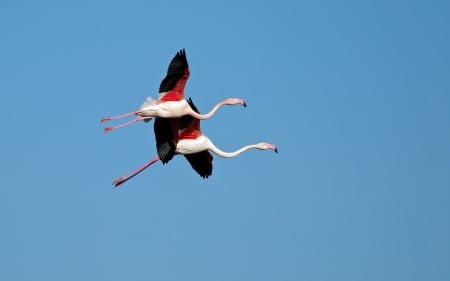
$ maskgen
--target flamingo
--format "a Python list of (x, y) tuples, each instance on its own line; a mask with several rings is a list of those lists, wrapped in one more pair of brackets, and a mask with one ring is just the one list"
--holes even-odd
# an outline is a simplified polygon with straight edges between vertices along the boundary
[[(158, 136), (157, 139), (157, 147), (158, 155), (154, 157), (149, 161), (143, 165), (123, 176), (116, 178), (113, 183), (116, 188), (141, 172), (154, 163), (160, 160), (164, 165), (171, 160), (174, 155), (184, 155), (191, 166), (202, 178), (207, 178), (212, 175), (212, 165), (213, 157), (210, 151), (219, 156), (227, 158), (234, 157), (250, 149), (271, 150), (278, 153), (276, 145), (264, 142), (254, 144), (246, 145), (232, 152), (225, 152), (216, 147), (214, 143), (206, 136), (201, 132), (200, 125), (200, 120), (189, 115), (181, 117), (178, 123), (179, 127), (177, 136), (171, 140), (163, 143), (158, 143)], [(194, 111), (198, 113), (198, 111), (190, 98), (187, 103)], [(173, 130), (166, 130), (166, 139), (170, 138)], [(176, 142), (176, 147), (171, 149), (171, 144)], [(163, 118), (158, 118), (156, 120), (168, 120)], [(155, 132), (158, 130), (155, 121)]]
[(161, 82), (159, 90), (159, 97), (156, 101), (152, 97), (148, 97), (142, 104), (139, 109), (120, 115), (102, 118), (101, 123), (133, 115), (138, 116), (130, 121), (119, 125), (105, 128), (104, 133), (117, 129), (142, 120), (149, 121), (153, 118), (157, 117), (168, 118), (178, 118), (185, 115), (189, 115), (195, 118), (203, 120), (212, 117), (219, 108), (224, 105), (234, 105), (239, 104), (246, 107), (245, 99), (236, 98), (228, 98), (219, 102), (206, 114), (200, 114), (192, 110), (184, 98), (184, 91), (185, 85), (190, 75), (186, 54), (184, 48), (176, 53), (169, 65), (166, 76)]

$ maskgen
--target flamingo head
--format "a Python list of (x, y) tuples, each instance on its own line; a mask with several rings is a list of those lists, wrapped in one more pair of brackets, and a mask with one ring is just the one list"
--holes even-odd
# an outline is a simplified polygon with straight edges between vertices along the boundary
[(229, 98), (226, 100), (226, 104), (230, 105), (234, 105), (239, 104), (247, 108), (246, 103), (244, 99), (234, 98)]
[(264, 150), (268, 150), (268, 149), (272, 150), (276, 153), (278, 153), (278, 149), (277, 149), (276, 145), (264, 142), (263, 142), (256, 144), (256, 148), (259, 149)]

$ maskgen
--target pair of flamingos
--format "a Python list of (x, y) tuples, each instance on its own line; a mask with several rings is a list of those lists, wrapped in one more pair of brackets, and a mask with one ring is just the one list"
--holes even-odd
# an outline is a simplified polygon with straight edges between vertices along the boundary
[(145, 164), (129, 173), (114, 180), (113, 184), (117, 187), (138, 174), (152, 164), (160, 160), (166, 165), (176, 154), (184, 155), (193, 168), (201, 177), (206, 178), (212, 174), (212, 162), (213, 158), (209, 151), (221, 157), (233, 157), (249, 149), (272, 150), (278, 152), (274, 144), (263, 142), (244, 146), (233, 152), (225, 152), (217, 148), (209, 138), (202, 134), (200, 127), (200, 120), (209, 119), (222, 105), (234, 105), (239, 104), (246, 107), (245, 100), (236, 98), (228, 98), (215, 105), (209, 113), (201, 115), (189, 97), (187, 101), (184, 97), (184, 88), (190, 74), (185, 50), (181, 49), (174, 57), (170, 63), (166, 77), (162, 80), (159, 90), (159, 98), (156, 100), (149, 98), (142, 104), (138, 110), (115, 116), (102, 118), (101, 122), (108, 121), (134, 115), (136, 117), (130, 121), (116, 126), (105, 128), (104, 133), (142, 120), (147, 121), (155, 117), (154, 129), (157, 151), (157, 155)]

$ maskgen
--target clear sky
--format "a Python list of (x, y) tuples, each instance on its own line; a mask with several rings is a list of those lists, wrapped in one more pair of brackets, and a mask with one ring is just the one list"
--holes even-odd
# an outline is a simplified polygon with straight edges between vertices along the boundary
[[(450, 280), (450, 3), (446, 1), (145, 1), (50, 1), (0, 0), (1, 183), (0, 188), (0, 280), (109, 280), (261, 280)], [(206, 180), (200, 178), (180, 155), (167, 165), (157, 163), (115, 191), (111, 180), (141, 165), (156, 154), (152, 124), (138, 123), (103, 136), (100, 117), (134, 110), (148, 96), (156, 97), (160, 82), (173, 55), (185, 47), (192, 73), (186, 87), (186, 97), (192, 97), (201, 112), (207, 112), (216, 102), (230, 96), (245, 98), (248, 107), (224, 107), (211, 119), (202, 122), (203, 131), (222, 149), (230, 151), (246, 144), (266, 141), (278, 144), (279, 152), (253, 150), (232, 159), (214, 158), (213, 176)]]

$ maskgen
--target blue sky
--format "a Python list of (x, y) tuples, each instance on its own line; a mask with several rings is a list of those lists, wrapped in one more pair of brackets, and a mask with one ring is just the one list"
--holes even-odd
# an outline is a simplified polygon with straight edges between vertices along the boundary
[[(0, 1), (0, 26), (1, 158), (2, 184), (0, 188), (0, 280), (409, 280), (450, 280), (450, 109), (450, 6), (448, 1), (77, 1), (5, 1)], [(194, 172), (182, 156), (164, 166), (159, 162), (117, 190), (112, 190), (112, 180), (144, 163), (156, 154), (152, 124), (135, 124), (104, 136), (99, 118), (135, 109), (148, 96), (155, 96), (171, 58), (180, 49), (185, 47), (192, 73), (186, 87), (186, 97), (192, 97), (201, 112), (206, 112), (216, 102), (229, 96), (245, 98), (249, 107), (223, 107), (212, 119), (201, 122), (203, 130), (222, 150), (233, 150), (245, 144), (267, 141), (277, 144), (280, 152), (250, 151), (233, 159), (214, 158), (213, 176), (205, 181)]]

